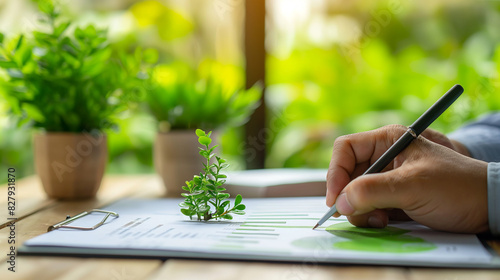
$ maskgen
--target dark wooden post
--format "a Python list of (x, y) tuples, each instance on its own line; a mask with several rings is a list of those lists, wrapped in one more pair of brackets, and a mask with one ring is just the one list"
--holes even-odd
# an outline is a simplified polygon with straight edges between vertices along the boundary
[[(265, 15), (266, 13), (265, 0), (245, 0), (245, 17), (244, 42), (246, 66), (246, 87), (249, 88), (259, 81), (265, 86), (265, 75), (266, 71), (265, 66), (266, 55), (265, 46)], [(264, 96), (263, 96), (259, 107), (252, 116), (250, 120), (245, 127), (246, 136), (245, 151), (244, 155), (245, 157), (247, 169), (251, 169), (264, 168), (266, 149), (266, 109)]]

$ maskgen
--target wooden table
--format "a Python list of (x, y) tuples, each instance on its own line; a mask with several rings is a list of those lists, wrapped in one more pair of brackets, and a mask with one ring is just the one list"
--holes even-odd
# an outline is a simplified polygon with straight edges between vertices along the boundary
[[(288, 279), (292, 280), (319, 279), (418, 279), (426, 280), (439, 279), (457, 280), (482, 279), (500, 279), (500, 270), (414, 268), (375, 266), (329, 266), (306, 263), (300, 264), (253, 262), (211, 261), (170, 259), (166, 261), (153, 260), (53, 257), (38, 257), (16, 256), (16, 272), (9, 271), (7, 260), (11, 244), (8, 244), (8, 239), (11, 235), (8, 218), (7, 203), (7, 187), (1, 186), (0, 217), (2, 221), (0, 228), (0, 279), (113, 279), (120, 280), (143, 279), (215, 279), (219, 280), (230, 279), (244, 280), (249, 279)], [(16, 247), (20, 247), (26, 240), (46, 232), (48, 226), (63, 220), (66, 215), (74, 215), (89, 209), (102, 207), (124, 197), (152, 198), (161, 196), (165, 193), (160, 180), (156, 175), (140, 175), (136, 176), (106, 176), (96, 199), (72, 202), (55, 200), (46, 198), (38, 178), (34, 176), (17, 181), (16, 189), (15, 235)], [(490, 242), (500, 253), (500, 240)]]

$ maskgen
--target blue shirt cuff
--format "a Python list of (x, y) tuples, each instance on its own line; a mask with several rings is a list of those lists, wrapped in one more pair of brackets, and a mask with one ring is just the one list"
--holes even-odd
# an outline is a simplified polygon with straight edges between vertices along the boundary
[(488, 187), (488, 215), (489, 225), (490, 231), (493, 235), (500, 236), (500, 162), (490, 162), (488, 165), (487, 177)]

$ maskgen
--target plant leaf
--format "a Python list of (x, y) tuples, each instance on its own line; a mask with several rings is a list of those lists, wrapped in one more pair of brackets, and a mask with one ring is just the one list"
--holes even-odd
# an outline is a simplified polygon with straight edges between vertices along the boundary
[(179, 203), (179, 206), (182, 208), (190, 208), (195, 206), (191, 203), (186, 201), (184, 202)]
[(30, 59), (32, 55), (32, 52), (30, 48), (23, 48), (20, 53), (21, 58), (21, 62), (20, 60), (22, 66), (26, 65), (26, 64)]
[(196, 211), (189, 209), (183, 208), (182, 210), (181, 208), (181, 213), (187, 216), (192, 216), (197, 213), (196, 212)]
[(38, 1), (38, 8), (41, 12), (46, 14), (49, 15), (53, 13), (55, 8), (53, 3), (52, 0), (41, 0), (43, 1)]
[(234, 217), (230, 214), (226, 214), (221, 217), (225, 219), (232, 220), (233, 218)]
[(24, 35), (21, 35), (18, 40), (15, 48), (14, 51), (16, 51), (20, 48), (22, 44), (24, 39)]
[(207, 205), (201, 205), (199, 208), (198, 214), (199, 213), (204, 213), (210, 210), (210, 207)]
[(59, 24), (54, 30), (54, 34), (56, 37), (60, 37), (69, 26), (70, 26), (71, 22), (66, 22)]
[(236, 206), (235, 205), (234, 209), (239, 210), (245, 210), (246, 208), (246, 206), (244, 204), (240, 204)]
[(224, 201), (221, 205), (221, 207), (225, 209), (225, 207), (229, 205), (230, 201)]
[(15, 62), (3, 60), (0, 60), (0, 67), (6, 69), (17, 68), (17, 64)]
[(195, 132), (198, 137), (206, 136), (205, 132), (204, 131), (200, 129), (196, 129), (196, 130)]
[(207, 184), (205, 187), (206, 189), (212, 191), (216, 191), (216, 190), (215, 186), (211, 184)]
[[(201, 136), (200, 138), (199, 136), (198, 142), (203, 145), (207, 146), (210, 145), (212, 140), (209, 137), (205, 136)], [(208, 152), (206, 152), (207, 154), (208, 157)]]
[(242, 201), (242, 197), (239, 193), (235, 198), (235, 205), (239, 205)]
[(200, 190), (196, 191), (190, 194), (194, 196), (195, 195), (202, 194), (203, 192), (203, 190)]
[[(210, 169), (209, 168), (209, 173), (215, 177), (218, 176), (216, 172), (214, 170)], [(214, 183), (213, 181), (212, 183)]]
[(206, 150), (202, 150), (198, 152), (200, 153), (199, 154), (206, 158), (208, 158), (208, 156), (209, 156), (207, 151)]
[(37, 122), (43, 122), (45, 119), (45, 117), (39, 109), (35, 106), (29, 103), (23, 103), (22, 108), (27, 114), (29, 118), (30, 118)]
[(201, 177), (196, 175), (195, 177), (194, 175), (193, 181), (195, 185), (201, 185), (202, 181)]
[(227, 161), (219, 157), (217, 157), (217, 160), (219, 164), (225, 163)]
[(226, 199), (230, 197), (230, 194), (226, 193), (219, 193), (217, 196), (217, 198), (223, 200), (221, 199)]
[(79, 27), (77, 27), (74, 31), (74, 35), (77, 40), (82, 41), (85, 39), (85, 34), (83, 30)]

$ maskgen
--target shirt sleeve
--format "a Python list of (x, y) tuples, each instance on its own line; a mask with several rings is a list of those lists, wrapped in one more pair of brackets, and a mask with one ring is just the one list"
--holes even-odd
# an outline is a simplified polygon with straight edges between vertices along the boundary
[(500, 198), (500, 162), (492, 162), (488, 164), (488, 216), (490, 232), (494, 235), (499, 236), (500, 234), (500, 204), (499, 206)]
[(473, 123), (467, 125), (448, 135), (449, 138), (460, 142), (467, 148), (473, 158), (474, 158), (488, 162), (500, 162), (500, 113), (494, 113), (486, 116)]
[(468, 150), (473, 158), (488, 162), (487, 178), (488, 190), (488, 217), (490, 232), (494, 235), (500, 236), (500, 113), (494, 113), (486, 116), (473, 123), (467, 125), (448, 135), (449, 138), (461, 142)]

